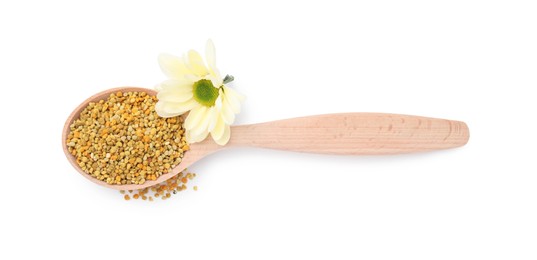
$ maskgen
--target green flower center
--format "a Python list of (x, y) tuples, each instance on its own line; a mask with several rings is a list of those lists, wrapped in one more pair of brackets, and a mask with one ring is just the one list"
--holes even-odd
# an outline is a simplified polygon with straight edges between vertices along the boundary
[(195, 100), (199, 103), (208, 107), (210, 107), (214, 105), (216, 100), (219, 95), (219, 93), (218, 88), (215, 88), (211, 81), (206, 79), (202, 79), (194, 83), (193, 88), (193, 96)]

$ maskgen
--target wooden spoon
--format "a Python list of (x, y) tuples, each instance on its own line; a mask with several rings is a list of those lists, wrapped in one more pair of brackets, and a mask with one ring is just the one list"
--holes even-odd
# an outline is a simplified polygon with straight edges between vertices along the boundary
[(154, 181), (147, 181), (142, 185), (111, 185), (90, 176), (79, 167), (74, 156), (68, 152), (66, 141), (72, 122), (79, 117), (80, 113), (89, 103), (105, 99), (112, 93), (119, 91), (126, 92), (132, 91), (145, 92), (151, 95), (156, 95), (156, 91), (150, 89), (131, 87), (124, 87), (103, 91), (87, 99), (74, 110), (68, 118), (63, 128), (62, 141), (63, 150), (69, 161), (78, 172), (91, 181), (100, 185), (119, 190), (131, 190), (145, 188), (167, 180), (208, 155), (218, 151), (236, 147), (257, 147), (299, 152), (348, 155), (381, 155), (420, 152), (452, 148), (465, 145), (469, 138), (469, 130), (465, 122), (415, 116), (391, 114), (371, 113), (347, 113), (310, 116), (249, 125), (232, 126), (232, 136), (227, 146), (220, 146), (214, 143), (211, 138), (190, 145), (190, 150), (185, 153), (181, 163), (169, 173), (162, 175)]

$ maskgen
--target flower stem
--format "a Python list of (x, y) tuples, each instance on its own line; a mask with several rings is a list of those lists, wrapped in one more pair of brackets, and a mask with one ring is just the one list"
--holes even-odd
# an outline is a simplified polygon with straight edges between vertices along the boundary
[(224, 77), (223, 82), (225, 84), (232, 82), (234, 79), (235, 78), (231, 75), (228, 74)]

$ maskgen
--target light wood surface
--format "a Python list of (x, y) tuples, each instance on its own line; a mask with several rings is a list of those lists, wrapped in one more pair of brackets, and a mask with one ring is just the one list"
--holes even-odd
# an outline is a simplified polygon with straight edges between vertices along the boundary
[(148, 181), (142, 185), (110, 185), (94, 178), (85, 173), (78, 167), (75, 157), (68, 152), (66, 143), (69, 127), (88, 103), (107, 98), (112, 93), (118, 91), (144, 91), (153, 96), (157, 93), (153, 90), (142, 88), (127, 87), (107, 90), (99, 93), (89, 98), (76, 108), (66, 121), (62, 136), (62, 143), (63, 149), (69, 161), (80, 174), (98, 184), (115, 189), (122, 190), (139, 189), (154, 185), (170, 178), (204, 157), (217, 151), (237, 147), (254, 147), (274, 149), (289, 151), (328, 154), (353, 155), (382, 155), (421, 152), (459, 147), (465, 145), (469, 138), (469, 129), (464, 122), (449, 120), (406, 115), (373, 113), (349, 113), (318, 115), (276, 121), (257, 124), (233, 126), (231, 131), (232, 135), (228, 144), (223, 147), (217, 145), (209, 138), (202, 142), (189, 145), (191, 149), (186, 152), (182, 162), (168, 174), (164, 174), (154, 181)]
[(232, 128), (232, 138), (230, 142), (230, 146), (249, 146), (291, 151), (330, 154), (353, 155), (376, 155), (406, 153), (419, 152), (457, 147), (466, 144), (470, 133), (465, 123), (457, 121), (404, 115), (373, 113), (342, 113), (311, 116), (250, 125), (236, 126)]

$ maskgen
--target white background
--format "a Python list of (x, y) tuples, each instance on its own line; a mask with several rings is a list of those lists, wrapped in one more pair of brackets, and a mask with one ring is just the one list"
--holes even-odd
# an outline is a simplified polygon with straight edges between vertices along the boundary
[[(534, 1), (306, 1), (302, 3), (290, 1), (223, 1), (1, 1), (0, 10), (1, 159), (0, 259), (142, 259), (537, 259), (536, 107), (534, 90), (537, 85), (537, 9)], [(161, 51), (179, 55), (191, 48), (203, 51), (206, 38), (212, 38), (217, 46), (217, 63), (221, 71), (236, 76), (235, 88), (248, 96), (236, 123), (253, 123), (316, 114), (342, 112), (393, 112), (467, 121), (471, 131), (470, 143), (463, 148), (433, 153), (383, 157), (341, 157), (249, 149), (226, 151), (212, 156), (190, 168), (200, 176), (194, 181), (200, 191), (188, 191), (163, 202), (124, 201), (118, 192), (98, 186), (81, 177), (66, 161), (60, 145), (61, 130), (67, 116), (79, 103), (96, 92), (119, 86), (151, 87), (165, 79), (155, 59)]]

